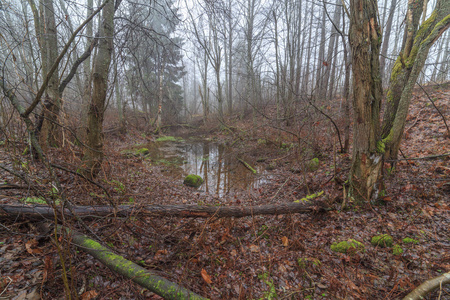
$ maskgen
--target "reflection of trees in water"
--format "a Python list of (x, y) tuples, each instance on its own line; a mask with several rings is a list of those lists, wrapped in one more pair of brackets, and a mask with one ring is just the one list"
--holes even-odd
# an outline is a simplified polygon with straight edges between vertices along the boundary
[(208, 175), (209, 163), (210, 148), (209, 143), (203, 143), (203, 153), (201, 161), (202, 161), (201, 168), (203, 167), (203, 175), (205, 190), (207, 192), (209, 192), (209, 179), (208, 181), (209, 176)]
[(182, 165), (173, 165), (171, 171), (176, 177), (189, 174), (197, 174), (203, 177), (204, 181), (202, 189), (208, 192), (223, 195), (228, 193), (234, 189), (244, 189), (257, 186), (257, 178), (238, 161), (235, 154), (232, 149), (228, 148), (221, 144), (210, 143), (211, 142), (185, 142), (183, 145), (167, 143), (157, 146), (157, 149), (151, 150), (152, 159), (164, 159), (171, 160), (176, 156), (186, 162)]

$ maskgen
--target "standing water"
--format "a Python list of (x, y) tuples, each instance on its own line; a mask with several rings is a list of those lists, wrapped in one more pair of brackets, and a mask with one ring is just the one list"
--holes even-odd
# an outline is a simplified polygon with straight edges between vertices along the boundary
[(146, 146), (150, 150), (149, 157), (154, 164), (165, 165), (163, 172), (177, 180), (183, 180), (185, 175), (192, 174), (200, 175), (205, 181), (199, 189), (209, 193), (215, 194), (222, 196), (235, 191), (240, 191), (252, 188), (256, 188), (267, 181), (267, 177), (263, 176), (263, 168), (257, 166), (254, 161), (247, 161), (253, 168), (257, 170), (258, 174), (254, 174), (239, 161), (231, 149), (222, 144), (205, 140), (183, 140), (173, 141), (168, 141), (154, 142)]

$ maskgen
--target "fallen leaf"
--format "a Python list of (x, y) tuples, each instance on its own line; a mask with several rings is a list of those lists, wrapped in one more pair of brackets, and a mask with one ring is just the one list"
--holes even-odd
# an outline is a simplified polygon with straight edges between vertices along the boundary
[(90, 290), (92, 291), (86, 291), (86, 292), (82, 294), (81, 299), (84, 300), (90, 300), (96, 298), (98, 294), (95, 290)]
[(169, 253), (168, 252), (166, 249), (162, 249), (164, 250), (159, 250), (155, 253), (154, 258), (156, 260), (160, 260)]
[(212, 282), (212, 281), (210, 277), (207, 273), (205, 269), (202, 269), (201, 274), (202, 278), (204, 279), (206, 283), (211, 284)]
[(237, 255), (237, 251), (234, 249), (230, 251), (231, 256), (236, 256)]
[(283, 246), (286, 247), (288, 246), (289, 242), (288, 238), (285, 236), (284, 236), (281, 238)]
[(326, 285), (319, 283), (316, 285), (321, 289), (327, 289), (328, 287)]
[(255, 245), (250, 245), (249, 247), (251, 252), (255, 253), (258, 252), (259, 252), (259, 246)]
[(38, 243), (36, 239), (33, 239), (28, 241), (25, 244), (26, 249), (29, 254), (40, 253), (42, 253), (42, 250), (38, 248), (34, 249), (32, 249), (38, 245)]

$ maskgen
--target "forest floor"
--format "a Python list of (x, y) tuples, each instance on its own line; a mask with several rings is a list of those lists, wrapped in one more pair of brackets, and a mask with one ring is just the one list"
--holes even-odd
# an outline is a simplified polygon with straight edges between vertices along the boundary
[[(450, 271), (450, 210), (450, 159), (448, 155), (430, 159), (416, 159), (449, 153), (450, 143), (443, 120), (426, 95), (419, 91), (414, 95), (401, 149), (403, 154), (391, 172), (387, 163), (385, 173), (386, 193), (379, 201), (360, 207), (348, 200), (342, 205), (351, 157), (347, 154), (338, 153), (337, 140), (331, 126), (325, 119), (315, 122), (309, 131), (298, 125), (280, 131), (265, 124), (256, 127), (251, 117), (227, 119), (228, 126), (209, 124), (172, 131), (167, 135), (203, 137), (233, 147), (232, 155), (243, 157), (265, 169), (270, 179), (257, 186), (219, 195), (184, 186), (182, 181), (171, 176), (167, 165), (153, 163), (144, 156), (126, 156), (122, 150), (152, 143), (156, 137), (144, 134), (130, 126), (127, 134), (107, 133), (105, 141), (106, 161), (97, 182), (105, 187), (113, 197), (108, 200), (100, 188), (71, 173), (57, 170), (65, 195), (74, 205), (147, 204), (181, 204), (251, 206), (266, 204), (290, 203), (309, 196), (309, 202), (324, 202), (332, 209), (328, 212), (236, 218), (196, 218), (132, 216), (128, 218), (101, 218), (85, 221), (95, 234), (117, 253), (166, 278), (210, 299), (400, 299), (425, 280)], [(48, 233), (52, 220), (30, 221), (23, 217), (12, 219), (5, 216), (0, 210), (0, 299), (64, 299), (63, 269), (56, 244), (67, 245), (62, 252), (70, 287), (82, 299), (162, 299), (156, 295), (108, 269), (89, 255), (63, 240), (56, 243)], [(42, 166), (23, 154), (24, 143), (3, 143), (0, 147), (0, 164), (25, 175), (34, 185), (49, 189)], [(80, 162), (81, 148), (69, 143), (50, 152), (49, 157), (53, 163), (75, 170)], [(36, 196), (30, 189), (1, 189), (0, 205), (17, 203)], [(450, 116), (450, 91), (429, 87), (428, 94), (444, 116)], [(354, 239), (364, 244), (364, 251), (352, 251), (344, 254), (331, 251), (331, 244)], [(380, 247), (371, 245), (372, 236), (388, 233), (403, 252), (394, 253), (394, 247)], [(0, 169), (2, 183), (24, 185), (21, 180)], [(448, 286), (429, 295), (428, 299), (450, 299), (450, 290)], [(89, 235), (75, 220), (67, 219), (65, 224)], [(313, 158), (318, 158), (318, 168), (309, 166)], [(298, 132), (296, 137), (287, 131)]]

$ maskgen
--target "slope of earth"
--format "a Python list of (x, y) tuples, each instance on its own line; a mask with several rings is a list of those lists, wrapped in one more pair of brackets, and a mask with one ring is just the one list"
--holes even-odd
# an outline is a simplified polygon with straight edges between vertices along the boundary
[[(202, 132), (185, 128), (174, 135), (204, 135), (233, 147), (237, 156), (256, 162), (270, 174), (271, 181), (262, 186), (233, 192), (220, 196), (187, 187), (167, 173), (168, 165), (158, 165), (141, 155), (126, 156), (122, 150), (141, 147), (157, 138), (130, 130), (126, 136), (106, 134), (106, 167), (96, 181), (101, 187), (92, 184), (72, 173), (56, 169), (66, 197), (75, 205), (115, 205), (124, 203), (136, 206), (136, 212), (128, 218), (101, 218), (85, 220), (92, 232), (87, 232), (79, 222), (67, 217), (65, 224), (89, 235), (93, 233), (118, 254), (201, 295), (215, 299), (400, 299), (425, 280), (450, 271), (449, 208), (450, 191), (449, 140), (444, 122), (435, 105), (445, 117), (450, 115), (450, 91), (427, 87), (434, 106), (421, 90), (414, 95), (401, 149), (403, 154), (392, 171), (386, 163), (386, 193), (380, 201), (359, 208), (344, 197), (346, 176), (350, 162), (350, 155), (337, 153), (334, 134), (326, 120), (314, 123), (321, 135), (313, 136), (314, 145), (309, 148), (303, 145), (304, 136), (300, 127), (279, 131), (264, 124), (256, 126), (249, 120), (228, 120), (228, 127), (202, 126)], [(161, 299), (156, 295), (108, 269), (63, 238), (54, 240), (52, 220), (31, 221), (24, 217), (8, 219), (0, 210), (0, 297), (7, 299), (63, 299), (65, 290), (82, 299)], [(154, 218), (138, 215), (139, 204), (178, 204), (254, 206), (264, 204), (290, 203), (295, 201), (324, 202), (330, 207), (330, 211), (317, 213), (237, 218), (182, 218), (174, 217)], [(0, 147), (1, 177), (8, 186), (15, 184), (22, 188), (1, 189), (0, 204), (30, 202), (38, 196), (51, 197), (52, 188), (41, 165), (22, 155), (23, 143), (6, 143)], [(80, 163), (81, 149), (70, 144), (62, 148), (53, 150), (49, 156), (53, 163), (75, 171)], [(364, 249), (351, 249), (345, 253), (334, 252), (330, 249), (334, 243), (354, 239), (364, 245)], [(389, 233), (395, 246), (381, 247), (370, 244), (373, 236)], [(450, 288), (445, 287), (429, 295), (427, 299), (450, 299)], [(28, 185), (5, 170), (5, 168), (27, 179)], [(298, 130), (297, 136), (288, 133)]]

